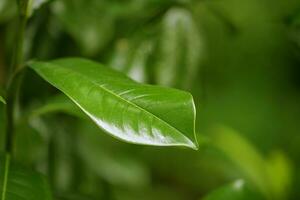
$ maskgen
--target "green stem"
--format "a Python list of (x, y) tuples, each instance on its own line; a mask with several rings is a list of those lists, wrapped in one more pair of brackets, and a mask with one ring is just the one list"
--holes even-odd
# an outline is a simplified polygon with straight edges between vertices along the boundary
[(15, 136), (15, 119), (14, 115), (15, 111), (17, 97), (19, 92), (19, 88), (22, 78), (21, 74), (17, 74), (12, 80), (8, 87), (7, 91), (7, 95), (6, 114), (6, 139), (5, 148), (6, 152), (12, 155), (13, 155), (14, 144)]
[(15, 129), (15, 121), (14, 117), (16, 100), (18, 95), (20, 83), (21, 83), (22, 77), (19, 73), (23, 67), (23, 60), (24, 58), (23, 51), (24, 35), (27, 22), (29, 0), (17, 0), (19, 14), (18, 19), (18, 24), (16, 38), (16, 42), (14, 50), (10, 69), (11, 73), (10, 78), (8, 82), (7, 93), (6, 118), (6, 137), (5, 150), (12, 155), (14, 147)]

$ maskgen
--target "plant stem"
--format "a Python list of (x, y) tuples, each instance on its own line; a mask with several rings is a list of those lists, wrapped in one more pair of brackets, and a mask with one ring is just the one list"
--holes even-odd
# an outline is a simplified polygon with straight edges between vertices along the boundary
[(5, 148), (6, 152), (12, 155), (13, 154), (15, 133), (15, 121), (14, 117), (16, 100), (19, 92), (19, 87), (21, 82), (22, 76), (18, 73), (21, 71), (24, 57), (23, 52), (24, 35), (27, 22), (29, 0), (17, 0), (19, 14), (18, 19), (18, 24), (16, 37), (16, 41), (11, 64), (10, 73), (10, 77), (8, 82), (7, 91), (6, 119), (6, 139)]
[(16, 101), (18, 93), (19, 93), (19, 88), (22, 78), (19, 73), (14, 79), (8, 87), (7, 91), (7, 95), (6, 114), (6, 139), (5, 148), (6, 152), (12, 155), (13, 155), (14, 144), (15, 134), (15, 117), (14, 117)]

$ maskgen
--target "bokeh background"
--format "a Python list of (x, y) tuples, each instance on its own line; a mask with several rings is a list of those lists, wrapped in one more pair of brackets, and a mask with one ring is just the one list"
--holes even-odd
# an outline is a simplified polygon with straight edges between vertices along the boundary
[[(22, 163), (38, 170), (47, 175), (57, 199), (154, 200), (168, 200), (233, 199), (226, 185), (233, 183), (238, 186), (241, 182), (247, 185), (247, 198), (240, 196), (235, 199), (266, 199), (283, 200), (300, 198), (300, 29), (300, 0), (275, 1), (267, 0), (56, 0), (49, 1), (39, 0), (34, 3), (35, 9), (30, 19), (26, 33), (25, 54), (27, 59), (46, 60), (63, 57), (77, 56), (89, 58), (101, 62), (107, 66), (123, 72), (139, 82), (169, 86), (189, 91), (193, 94), (197, 110), (197, 133), (200, 146), (198, 151), (181, 148), (146, 147), (123, 143), (105, 134), (91, 122), (85, 119), (65, 97), (30, 71), (26, 74), (20, 99), (17, 146), (17, 159)], [(0, 0), (0, 84), (3, 89), (7, 77), (16, 28), (16, 8), (14, 0)], [(0, 122), (0, 134), (3, 139), (3, 118)]]

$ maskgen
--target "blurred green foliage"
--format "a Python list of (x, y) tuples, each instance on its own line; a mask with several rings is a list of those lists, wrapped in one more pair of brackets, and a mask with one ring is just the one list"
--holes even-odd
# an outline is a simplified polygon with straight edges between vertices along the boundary
[(224, 186), (214, 191), (206, 197), (205, 196), (204, 200), (224, 200), (228, 199), (235, 200), (245, 200), (258, 199), (256, 200), (264, 199), (258, 194), (257, 194), (250, 189), (249, 188), (245, 183), (243, 180), (238, 180), (233, 183), (229, 185)]
[[(32, 59), (49, 59), (68, 56), (83, 56), (102, 62), (108, 66), (121, 71), (140, 82), (176, 87), (190, 91), (194, 96), (197, 109), (197, 126), (200, 149), (196, 151), (175, 148), (147, 147), (126, 144), (104, 134), (81, 115), (74, 105), (63, 96), (57, 96), (58, 91), (47, 85), (32, 72), (27, 72), (22, 90), (17, 132), (17, 160), (47, 175), (57, 198), (61, 200), (92, 199), (115, 199), (120, 200), (149, 199), (189, 199), (221, 200), (226, 199), (252, 199), (298, 199), (300, 195), (300, 78), (300, 2), (296, 0), (277, 1), (265, 0), (117, 0), (51, 0), (49, 1), (36, 1), (36, 8), (30, 19), (26, 34), (25, 53), (26, 57)], [(13, 0), (0, 0), (0, 88), (5, 88), (4, 83), (7, 79), (16, 29), (16, 8)], [(0, 103), (0, 146), (3, 151), (4, 106)], [(235, 191), (236, 182), (232, 185), (227, 184), (241, 178), (247, 189)]]

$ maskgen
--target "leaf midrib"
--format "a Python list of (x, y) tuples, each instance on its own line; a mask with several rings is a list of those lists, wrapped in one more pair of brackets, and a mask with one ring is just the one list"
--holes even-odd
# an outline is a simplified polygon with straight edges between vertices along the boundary
[[(196, 147), (192, 140), (186, 136), (180, 131), (179, 130), (163, 120), (159, 118), (159, 117), (152, 113), (137, 105), (127, 100), (107, 89), (100, 84), (92, 80), (87, 76), (74, 70), (67, 68), (59, 64), (52, 64), (52, 63), (50, 64), (55, 66), (59, 65), (62, 69), (71, 71), (72, 72), (77, 75), (83, 76), (83, 77), (94, 85), (99, 87), (101, 89), (115, 97), (120, 99), (126, 103), (139, 109), (146, 113), (147, 113), (155, 118), (162, 123), (167, 125), (170, 128), (177, 132), (183, 137), (188, 140), (189, 143), (195, 147)], [(178, 144), (186, 146), (186, 144), (184, 143), (178, 143)], [(71, 99), (74, 101), (72, 97)]]

